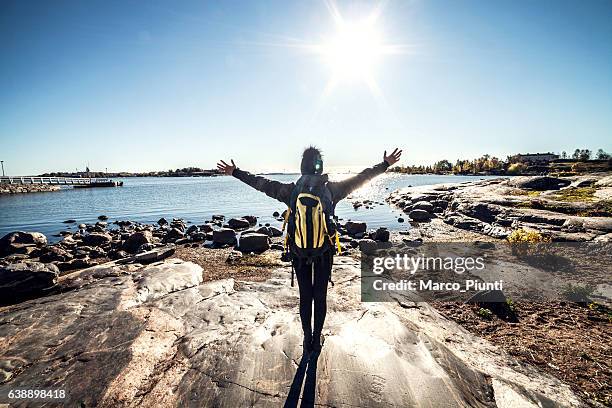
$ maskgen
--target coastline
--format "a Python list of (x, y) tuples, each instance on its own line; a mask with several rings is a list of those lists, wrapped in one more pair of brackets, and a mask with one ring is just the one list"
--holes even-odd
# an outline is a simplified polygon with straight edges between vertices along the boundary
[[(186, 286), (208, 291), (208, 285), (223, 285), (231, 279), (233, 291), (244, 291), (274, 279), (279, 269), (287, 270), (287, 264), (280, 261), (283, 234), (278, 228), (260, 223), (256, 217), (227, 218), (220, 214), (201, 224), (190, 224), (180, 219), (160, 219), (155, 225), (122, 220), (113, 221), (115, 228), (109, 228), (108, 220), (102, 215), (97, 223), (76, 225), (76, 232), (65, 231), (60, 242), (48, 246), (46, 236), (33, 232), (9, 234), (0, 240), (0, 259), (3, 299), (12, 299), (2, 309), (5, 314), (16, 308), (36, 308), (40, 297), (60, 300), (74, 296), (86, 296), (88, 288), (105, 287), (112, 295), (125, 286), (100, 286), (119, 278), (168, 269), (169, 276), (179, 276), (185, 269), (199, 277)], [(609, 242), (612, 232), (612, 218), (607, 205), (612, 195), (612, 177), (608, 174), (593, 174), (588, 176), (565, 178), (539, 177), (522, 177), (469, 181), (461, 183), (404, 188), (389, 194), (388, 203), (402, 211), (411, 228), (394, 233), (384, 228), (370, 230), (365, 222), (346, 221), (340, 227), (343, 256), (338, 258), (339, 265), (359, 261), (362, 253), (393, 244), (410, 246), (428, 242), (503, 243), (516, 231), (535, 232), (535, 236), (553, 241)], [(583, 306), (570, 302), (543, 302), (535, 308), (525, 303), (517, 303), (514, 307), (520, 318), (518, 324), (482, 310), (493, 306), (485, 304), (447, 302), (433, 302), (429, 313), (440, 313), (436, 325), (457, 324), (472, 335), (487, 341), (501, 354), (513, 356), (519, 370), (531, 370), (558, 378), (585, 401), (610, 402), (612, 377), (605, 347), (612, 324), (609, 305)], [(553, 341), (559, 329), (563, 329), (565, 342)], [(176, 282), (163, 287), (183, 287)], [(594, 342), (598, 346), (589, 346), (584, 339)], [(332, 337), (340, 335), (332, 330), (328, 335)], [(408, 310), (412, 307), (400, 305), (400, 309)], [(580, 376), (585, 372), (589, 373), (589, 379)], [(243, 305), (248, 312), (253, 305)], [(551, 364), (549, 354), (556, 356)]]

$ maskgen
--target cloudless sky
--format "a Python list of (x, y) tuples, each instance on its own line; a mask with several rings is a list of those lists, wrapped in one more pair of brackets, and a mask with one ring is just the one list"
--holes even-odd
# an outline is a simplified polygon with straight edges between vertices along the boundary
[[(312, 143), (324, 149), (327, 168), (352, 168), (381, 161), (383, 150), (398, 146), (404, 148), (403, 164), (425, 164), (441, 159), (473, 158), (488, 152), (499, 157), (521, 152), (573, 151), (576, 147), (612, 149), (612, 0), (521, 0), (503, 1), (447, 0), (386, 1), (377, 24), (385, 43), (406, 45), (409, 52), (385, 56), (374, 74), (382, 97), (377, 99), (362, 81), (344, 81), (323, 97), (332, 70), (321, 57), (292, 44), (321, 43), (333, 36), (335, 25), (325, 1), (221, 1), (39, 1), (3, 0), (0, 5), (0, 154), (9, 175), (83, 169), (88, 162), (92, 170), (145, 171), (191, 166), (213, 168), (218, 158), (234, 158), (239, 167), (259, 171), (297, 171), (302, 148)], [(337, 7), (346, 20), (360, 19), (372, 10), (373, 2), (337, 1)]]

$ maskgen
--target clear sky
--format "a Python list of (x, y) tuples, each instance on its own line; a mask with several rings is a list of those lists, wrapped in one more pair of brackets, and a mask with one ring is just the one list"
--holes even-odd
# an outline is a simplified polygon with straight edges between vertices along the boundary
[[(311, 143), (323, 148), (328, 169), (369, 164), (379, 161), (385, 148), (403, 147), (403, 164), (425, 164), (440, 159), (472, 158), (489, 152), (500, 157), (519, 152), (569, 151), (579, 147), (612, 149), (612, 0), (525, 0), (499, 1), (447, 0), (388, 1), (376, 8), (373, 2), (336, 1), (336, 8), (346, 24), (361, 21), (376, 9), (378, 17), (372, 25), (378, 42), (351, 50), (355, 65), (367, 66), (367, 75), (349, 75), (350, 66), (334, 63), (329, 50), (339, 31), (332, 4), (321, 1), (209, 1), (51, 1), (3, 0), (0, 4), (0, 156), (11, 176), (83, 168), (87, 162), (92, 170), (145, 171), (191, 166), (213, 168), (218, 158), (233, 158), (240, 167), (257, 171), (298, 170), (301, 149)], [(362, 49), (394, 45), (393, 53), (376, 53), (376, 63), (369, 67), (372, 56)], [(329, 88), (331, 77), (341, 79)]]

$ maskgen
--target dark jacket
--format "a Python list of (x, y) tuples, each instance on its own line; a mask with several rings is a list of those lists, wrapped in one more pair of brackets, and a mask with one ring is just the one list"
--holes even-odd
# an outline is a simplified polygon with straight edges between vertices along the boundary
[[(283, 183), (278, 181), (270, 180), (264, 177), (255, 175), (237, 168), (232, 175), (252, 187), (264, 193), (270, 197), (282, 202), (289, 206), (292, 193), (296, 183)], [(331, 193), (334, 206), (352, 192), (374, 177), (384, 173), (389, 166), (385, 161), (366, 169), (356, 175), (341, 181), (334, 182), (328, 180), (327, 185)], [(322, 176), (327, 178), (327, 175)]]

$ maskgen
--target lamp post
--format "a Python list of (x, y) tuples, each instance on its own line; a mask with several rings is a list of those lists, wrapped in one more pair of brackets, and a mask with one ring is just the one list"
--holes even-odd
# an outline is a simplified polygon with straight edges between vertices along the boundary
[(3, 163), (5, 162), (2, 160), (0, 160), (0, 161), (2, 168), (2, 174), (3, 178), (5, 176)]

